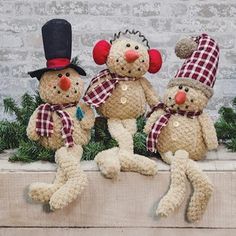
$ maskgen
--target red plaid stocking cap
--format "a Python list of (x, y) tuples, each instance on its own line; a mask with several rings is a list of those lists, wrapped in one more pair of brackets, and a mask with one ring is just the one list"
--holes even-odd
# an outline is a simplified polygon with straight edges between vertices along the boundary
[[(188, 58), (185, 61), (182, 66), (178, 71), (174, 78), (169, 82), (168, 87), (175, 86), (181, 84), (185, 85), (199, 89), (204, 92), (209, 99), (213, 94), (213, 87), (215, 83), (216, 78), (216, 74), (218, 66), (219, 56), (219, 49), (218, 45), (215, 40), (210, 37), (206, 34), (202, 34), (201, 36), (191, 39), (196, 42), (196, 49), (191, 53), (185, 53), (188, 54)], [(188, 45), (184, 45), (186, 49)], [(181, 45), (178, 46), (181, 47)], [(187, 57), (182, 57), (185, 58)]]

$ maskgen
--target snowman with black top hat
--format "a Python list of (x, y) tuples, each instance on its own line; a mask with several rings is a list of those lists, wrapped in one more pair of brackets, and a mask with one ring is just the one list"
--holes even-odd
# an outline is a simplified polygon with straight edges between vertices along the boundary
[(83, 88), (84, 84), (81, 77), (86, 75), (85, 71), (77, 65), (71, 63), (72, 32), (70, 23), (62, 19), (54, 19), (47, 22), (42, 28), (42, 32), (45, 55), (47, 62), (47, 67), (28, 73), (32, 77), (36, 77), (39, 81), (39, 92), (41, 99), (46, 103), (41, 105), (35, 110), (30, 119), (27, 130), (28, 137), (32, 140), (40, 142), (44, 147), (56, 150), (55, 157), (55, 161), (58, 166), (55, 179), (52, 184), (44, 183), (34, 183), (29, 186), (29, 195), (33, 200), (45, 203), (49, 203), (51, 210), (61, 209), (77, 198), (83, 191), (87, 184), (87, 177), (80, 166), (80, 161), (83, 152), (82, 145), (87, 144), (90, 138), (90, 131), (94, 124), (94, 115), (92, 109), (87, 105), (79, 101), (83, 93)]

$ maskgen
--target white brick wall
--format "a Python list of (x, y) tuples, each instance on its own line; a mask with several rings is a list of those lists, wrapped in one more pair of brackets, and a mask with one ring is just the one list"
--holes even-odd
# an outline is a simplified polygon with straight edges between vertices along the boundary
[(151, 46), (161, 50), (164, 58), (164, 64), (160, 73), (154, 76), (148, 76), (158, 91), (162, 94), (168, 80), (173, 77), (177, 69), (182, 63), (175, 55), (173, 49), (177, 40), (185, 35), (198, 34), (206, 31), (219, 42), (221, 50), (219, 69), (215, 89), (215, 94), (208, 107), (213, 116), (222, 104), (227, 105), (236, 94), (236, 0), (160, 0), (156, 1), (152, 0), (83, 0), (59, 0), (55, 1), (39, 0), (0, 0), (0, 99), (0, 119), (5, 117), (2, 111), (2, 99), (8, 96), (12, 96), (17, 99), (25, 92), (32, 92), (37, 89), (38, 82), (27, 75), (27, 71), (44, 67), (45, 63), (41, 38), (41, 26), (48, 20), (54, 18), (64, 18), (71, 22), (73, 29), (73, 55), (79, 55), (82, 65), (88, 73), (87, 83), (95, 73), (102, 69), (93, 62), (91, 55), (92, 45), (99, 39), (110, 39), (115, 32), (128, 28), (142, 31), (149, 40)]

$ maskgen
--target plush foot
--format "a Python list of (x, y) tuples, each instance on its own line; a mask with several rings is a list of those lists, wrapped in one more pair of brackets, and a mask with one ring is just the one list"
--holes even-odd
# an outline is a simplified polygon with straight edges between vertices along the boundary
[(148, 176), (156, 175), (157, 173), (157, 166), (156, 162), (146, 157), (128, 152), (124, 151), (120, 151), (119, 154), (119, 158), (121, 166), (121, 170), (123, 171), (130, 172), (136, 172), (145, 175), (150, 175)]
[(119, 148), (115, 147), (101, 152), (95, 157), (95, 160), (101, 172), (106, 178), (115, 179), (119, 175), (120, 171), (120, 163), (118, 157)]
[(194, 191), (189, 203), (187, 211), (187, 218), (189, 222), (195, 222), (199, 221), (202, 217), (207, 207), (207, 205), (209, 201), (213, 191), (213, 186), (210, 180), (207, 175), (203, 172), (201, 170), (194, 161), (190, 160), (187, 169), (187, 175), (193, 187), (193, 191)]
[(165, 153), (160, 153), (162, 160), (166, 163), (170, 165), (174, 157), (173, 153), (170, 151), (169, 151)]
[(66, 177), (62, 170), (58, 167), (55, 179), (53, 183), (52, 184), (44, 183), (34, 183), (30, 185), (29, 190), (29, 196), (32, 200), (44, 203), (50, 202), (49, 201), (54, 192), (56, 192), (66, 181)]
[(79, 167), (74, 166), (72, 172), (77, 173), (73, 175), (75, 176), (74, 177), (70, 176), (67, 182), (54, 193), (50, 199), (49, 206), (50, 204), (50, 209), (54, 211), (65, 207), (80, 196), (85, 188), (88, 184), (88, 182), (87, 177), (83, 171), (78, 168)]
[(42, 202), (40, 203), (45, 203), (49, 202), (50, 199), (53, 194), (60, 186), (56, 186), (52, 184), (42, 183), (34, 183), (30, 185), (29, 189), (29, 193), (28, 193), (30, 198), (35, 201)]
[(139, 171), (137, 172), (144, 175), (152, 176), (156, 175), (158, 171), (157, 164), (155, 161), (148, 158), (147, 157), (136, 154), (134, 154), (134, 157), (138, 164)]

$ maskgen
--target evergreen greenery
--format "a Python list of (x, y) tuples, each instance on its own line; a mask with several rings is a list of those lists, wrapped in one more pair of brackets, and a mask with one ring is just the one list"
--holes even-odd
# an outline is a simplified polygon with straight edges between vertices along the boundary
[[(13, 121), (4, 120), (0, 122), (0, 152), (2, 152), (6, 149), (16, 149), (16, 153), (8, 159), (13, 162), (16, 161), (30, 162), (40, 160), (54, 162), (54, 151), (46, 149), (37, 142), (29, 140), (26, 134), (26, 130), (30, 117), (36, 108), (42, 103), (39, 94), (33, 95), (32, 96), (26, 93), (22, 97), (20, 106), (11, 98), (4, 99), (4, 106), (5, 112), (11, 115), (14, 115), (16, 119)], [(107, 122), (106, 118), (96, 117), (95, 125), (91, 132), (91, 140), (84, 148), (82, 160), (93, 160), (96, 155), (101, 151), (118, 146), (117, 142), (112, 138), (108, 130)], [(153, 156), (154, 154), (147, 151), (146, 148), (146, 135), (143, 131), (145, 120), (144, 116), (137, 119), (138, 132), (134, 136), (134, 152), (138, 154), (149, 156)]]
[(216, 123), (215, 122), (215, 126), (217, 133), (217, 134), (219, 141), (226, 145), (226, 147), (230, 150), (234, 152), (236, 152), (236, 96), (233, 100), (232, 105), (232, 107), (221, 107), (219, 111), (220, 117)]

